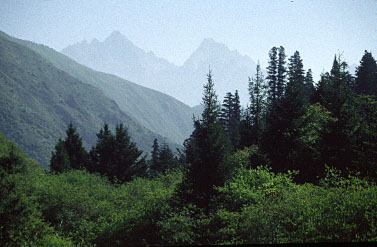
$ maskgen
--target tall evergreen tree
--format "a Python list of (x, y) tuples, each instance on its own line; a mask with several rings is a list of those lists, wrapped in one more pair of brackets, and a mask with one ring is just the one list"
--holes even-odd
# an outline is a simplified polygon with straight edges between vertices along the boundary
[(263, 149), (269, 156), (272, 162), (271, 165), (276, 170), (299, 169), (297, 162), (295, 162), (297, 159), (295, 151), (297, 144), (297, 120), (305, 113), (305, 109), (309, 102), (305, 99), (304, 82), (305, 79), (302, 60), (298, 51), (296, 51), (293, 56), (289, 58), (289, 64), (288, 81), (284, 95), (278, 103), (274, 104), (270, 104), (267, 120), (267, 129), (263, 145)]
[(341, 59), (341, 56), (335, 56), (331, 71), (322, 75), (316, 94), (316, 100), (328, 110), (331, 112), (332, 116), (338, 120), (330, 126), (330, 131), (324, 138), (324, 145), (326, 148), (323, 152), (323, 160), (332, 165), (340, 169), (343, 169), (347, 166), (355, 159), (355, 155), (352, 151), (352, 141), (356, 133), (357, 128), (355, 128), (359, 118), (357, 115), (357, 110), (355, 107), (355, 98), (351, 89), (352, 81), (352, 77), (347, 70), (348, 64)]
[(114, 151), (113, 158), (112, 170), (110, 171), (111, 177), (115, 177), (122, 182), (129, 181), (134, 173), (143, 173), (143, 171), (138, 171), (141, 169), (145, 169), (145, 158), (141, 157), (142, 151), (137, 148), (136, 143), (131, 141), (126, 128), (124, 128), (122, 122), (116, 127), (115, 142), (115, 147)]
[(277, 100), (279, 100), (283, 97), (286, 84), (286, 82), (285, 82), (287, 70), (285, 64), (286, 64), (285, 59), (286, 59), (285, 50), (283, 46), (280, 46), (278, 49), (278, 58), (277, 71), (277, 75), (276, 94)]
[(189, 168), (184, 177), (183, 181), (178, 190), (179, 198), (184, 202), (191, 202), (195, 204), (200, 208), (209, 209), (210, 201), (215, 193), (214, 186), (222, 185), (224, 181), (224, 173), (223, 169), (228, 150), (227, 139), (223, 132), (219, 119), (220, 108), (212, 79), (211, 71), (208, 73), (207, 82), (204, 86), (203, 101), (204, 110), (202, 114), (202, 119), (198, 120), (194, 120), (194, 130), (186, 144), (186, 160), (189, 164)]
[(58, 142), (55, 147), (55, 152), (52, 153), (52, 157), (50, 163), (50, 169), (55, 172), (60, 173), (66, 171), (71, 168), (69, 158), (67, 153), (65, 147), (64, 143), (62, 139), (59, 139)]
[(167, 143), (163, 143), (163, 144), (159, 153), (159, 172), (161, 172), (163, 173), (169, 169), (170, 169), (174, 168), (178, 166), (178, 162), (174, 155), (172, 151), (169, 147)]
[(236, 90), (234, 96), (232, 104), (232, 110), (231, 129), (231, 134), (230, 139), (231, 143), (234, 147), (238, 147), (240, 142), (240, 129), (241, 113), (241, 109), (240, 100), (238, 92), (238, 90)]
[(207, 127), (210, 125), (218, 122), (220, 114), (220, 110), (221, 108), (219, 103), (217, 97), (214, 87), (214, 84), (212, 80), (212, 73), (210, 69), (209, 72), (207, 76), (207, 82), (204, 86), (203, 99), (202, 97), (203, 102), (204, 110), (203, 108), (201, 123)]
[(355, 91), (359, 94), (367, 94), (376, 95), (377, 97), (377, 65), (376, 60), (375, 60), (370, 52), (365, 51), (365, 52), (360, 62), (360, 64), (356, 72)]
[(312, 102), (315, 92), (314, 82), (311, 69), (308, 69), (308, 70), (305, 77), (304, 82), (304, 94), (307, 99), (311, 102)]
[(65, 138), (64, 143), (65, 149), (67, 153), (71, 168), (74, 169), (80, 169), (87, 163), (88, 159), (88, 154), (82, 144), (82, 139), (75, 128), (72, 123), (70, 123), (66, 132), (67, 137)]
[(222, 105), (221, 112), (221, 116), (220, 120), (222, 125), (225, 132), (229, 138), (233, 146), (234, 147), (238, 147), (240, 139), (240, 114), (240, 101), (238, 91), (236, 90), (234, 95), (234, 97), (232, 93), (228, 92), (225, 97)]
[(252, 137), (254, 140), (253, 144), (259, 145), (261, 141), (262, 135), (263, 130), (265, 126), (266, 100), (266, 86), (265, 86), (263, 74), (261, 70), (259, 62), (257, 63), (255, 78), (254, 76), (251, 80), (249, 77), (249, 86), (250, 104), (249, 108), (250, 112), (252, 129)]
[(278, 71), (278, 64), (277, 53), (277, 49), (276, 47), (272, 47), (269, 53), (269, 64), (267, 68), (267, 76), (266, 78), (268, 82), (269, 86), (269, 90), (268, 94), (269, 100), (271, 103), (275, 103), (277, 96), (277, 91)]
[(112, 165), (112, 160), (113, 152), (115, 149), (115, 138), (110, 129), (107, 123), (104, 123), (104, 126), (100, 130), (97, 136), (97, 141), (96, 146), (92, 148), (90, 152), (91, 160), (91, 165), (89, 169), (90, 171), (99, 173), (106, 176), (110, 175), (110, 169), (109, 169)]
[(228, 92), (224, 98), (221, 110), (221, 116), (220, 120), (222, 125), (225, 132), (228, 136), (231, 136), (232, 120), (233, 110), (233, 105), (234, 97), (232, 93), (230, 92)]
[(157, 138), (156, 140), (155, 138), (152, 146), (151, 157), (151, 170), (154, 171), (155, 171), (157, 166), (158, 166), (159, 158), (159, 153), (160, 151), (158, 142)]

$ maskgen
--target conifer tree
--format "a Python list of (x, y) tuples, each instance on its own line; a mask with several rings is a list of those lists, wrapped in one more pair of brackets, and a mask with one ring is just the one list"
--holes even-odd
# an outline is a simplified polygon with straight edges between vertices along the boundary
[(304, 94), (307, 99), (311, 102), (312, 102), (315, 92), (314, 82), (311, 69), (308, 69), (308, 70), (305, 77), (304, 82)]
[(230, 92), (228, 92), (224, 98), (221, 110), (221, 118), (220, 118), (223, 128), (225, 132), (228, 136), (231, 136), (231, 129), (233, 110), (233, 105), (234, 97), (232, 93)]
[(122, 122), (116, 127), (115, 142), (115, 147), (113, 156), (113, 160), (112, 169), (110, 173), (112, 177), (116, 177), (119, 181), (123, 182), (131, 180), (132, 175), (137, 171), (137, 173), (140, 173), (139, 169), (144, 169), (145, 162), (144, 158), (140, 158), (142, 151), (138, 149), (135, 143), (131, 141), (126, 128), (124, 128)]
[(269, 53), (269, 65), (267, 68), (267, 75), (266, 79), (267, 79), (269, 85), (268, 98), (271, 103), (275, 103), (275, 101), (277, 97), (277, 91), (278, 71), (278, 66), (277, 53), (277, 49), (276, 47), (272, 47)]
[(270, 104), (267, 120), (267, 130), (265, 136), (265, 140), (263, 144), (263, 149), (269, 156), (272, 162), (271, 165), (276, 170), (283, 171), (289, 169), (299, 169), (297, 162), (297, 155), (295, 152), (295, 148), (297, 144), (297, 121), (305, 112), (306, 107), (309, 102), (305, 100), (304, 81), (305, 79), (302, 60), (298, 51), (297, 51), (289, 59), (288, 82), (282, 99), (275, 104)]
[(90, 153), (92, 162), (92, 171), (97, 172), (108, 177), (112, 181), (116, 180), (120, 182), (129, 181), (134, 174), (144, 174), (146, 169), (145, 157), (140, 157), (142, 153), (137, 147), (135, 143), (131, 141), (126, 128), (124, 128), (122, 123), (116, 126), (116, 131), (115, 136), (112, 134), (107, 123), (106, 122), (97, 135), (98, 139), (95, 147), (93, 147)]
[(285, 80), (286, 78), (286, 74), (287, 70), (285, 64), (286, 64), (285, 59), (286, 59), (285, 50), (283, 46), (280, 46), (278, 49), (278, 56), (277, 75), (276, 94), (277, 100), (279, 100), (283, 97), (286, 84)]
[(97, 141), (96, 146), (92, 148), (90, 152), (91, 160), (91, 166), (89, 170), (93, 172), (97, 172), (103, 175), (110, 175), (110, 169), (109, 169), (112, 165), (112, 156), (115, 149), (115, 137), (111, 132), (107, 123), (104, 123), (104, 126), (100, 130), (97, 136)]
[(152, 172), (155, 171), (157, 166), (158, 166), (159, 160), (159, 153), (160, 151), (158, 141), (155, 137), (152, 147), (151, 156), (151, 170)]
[(209, 209), (210, 201), (213, 197), (215, 193), (214, 186), (222, 185), (224, 181), (224, 174), (222, 170), (224, 166), (225, 158), (228, 153), (227, 139), (223, 131), (219, 118), (220, 108), (212, 79), (211, 70), (207, 77), (207, 82), (204, 86), (203, 101), (204, 110), (202, 114), (202, 119), (198, 120), (194, 120), (194, 130), (187, 142), (186, 147), (186, 160), (189, 164), (189, 168), (185, 175), (182, 183), (178, 189), (179, 198), (185, 203), (191, 202), (195, 204), (200, 208)]
[(365, 52), (360, 62), (360, 64), (358, 68), (357, 69), (356, 74), (355, 89), (358, 94), (368, 94), (377, 96), (377, 65), (376, 60), (375, 60), (370, 52), (365, 51)]
[(241, 115), (240, 110), (240, 101), (238, 91), (236, 90), (234, 95), (234, 97), (232, 93), (228, 92), (225, 97), (222, 105), (221, 112), (221, 116), (220, 120), (223, 127), (225, 133), (226, 133), (230, 140), (233, 147), (238, 147), (240, 139), (240, 119)]
[(249, 108), (250, 110), (252, 130), (253, 133), (251, 138), (255, 140), (251, 143), (259, 145), (260, 144), (265, 123), (266, 97), (266, 86), (265, 86), (263, 74), (261, 70), (259, 62), (258, 63), (256, 69), (255, 77), (249, 79), (249, 86), (250, 104)]
[(64, 143), (65, 149), (67, 153), (71, 168), (74, 169), (80, 169), (87, 163), (88, 159), (88, 154), (84, 147), (82, 145), (82, 139), (75, 128), (72, 123), (70, 123), (66, 132), (67, 137), (65, 138)]
[(238, 147), (240, 142), (240, 129), (241, 113), (241, 109), (240, 100), (238, 92), (238, 90), (236, 90), (234, 96), (232, 104), (232, 110), (231, 129), (231, 134), (230, 139), (231, 143), (234, 147)]
[(348, 64), (342, 60), (340, 55), (334, 57), (333, 65), (331, 71), (322, 75), (316, 94), (316, 100), (324, 107), (331, 112), (332, 116), (338, 120), (329, 127), (330, 131), (324, 138), (324, 145), (326, 148), (323, 152), (323, 159), (339, 169), (343, 169), (351, 163), (355, 159), (355, 155), (352, 151), (351, 147), (356, 130), (355, 125), (359, 120), (355, 106), (355, 98), (351, 89), (352, 81), (352, 77), (347, 70)]
[(62, 139), (59, 139), (58, 142), (55, 147), (55, 152), (52, 153), (52, 157), (50, 163), (50, 169), (55, 172), (60, 173), (68, 170), (71, 168), (69, 158), (65, 148), (64, 141), (63, 143)]
[(170, 169), (177, 167), (178, 163), (177, 159), (175, 158), (173, 153), (171, 149), (169, 147), (167, 143), (163, 143), (163, 144), (159, 153), (159, 162), (158, 160), (159, 165), (158, 168), (159, 168), (158, 172), (162, 172), (163, 173)]

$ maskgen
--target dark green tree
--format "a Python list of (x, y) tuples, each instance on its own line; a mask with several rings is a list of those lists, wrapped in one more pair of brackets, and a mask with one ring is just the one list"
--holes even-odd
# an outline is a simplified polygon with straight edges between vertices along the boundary
[(248, 137), (253, 139), (252, 144), (259, 145), (261, 142), (263, 131), (265, 127), (266, 100), (266, 90), (267, 88), (265, 84), (263, 74), (260, 67), (259, 61), (256, 68), (256, 73), (254, 77), (249, 79), (249, 90), (250, 102), (249, 111), (250, 109), (251, 122), (252, 136)]
[(110, 174), (110, 167), (112, 166), (113, 158), (113, 153), (115, 149), (115, 138), (110, 129), (107, 123), (104, 123), (104, 126), (100, 130), (97, 136), (97, 141), (96, 146), (91, 149), (90, 154), (91, 160), (91, 164), (89, 170), (93, 172), (98, 172), (99, 174), (109, 176)]
[(283, 98), (275, 104), (270, 104), (267, 119), (267, 129), (264, 136), (263, 149), (268, 155), (272, 162), (271, 165), (275, 170), (282, 171), (289, 169), (300, 169), (299, 165), (297, 162), (297, 153), (295, 150), (297, 146), (298, 126), (297, 127), (298, 120), (305, 112), (306, 107), (309, 102), (305, 97), (304, 83), (305, 79), (302, 60), (298, 51), (297, 51), (289, 59), (289, 63), (288, 80), (285, 92)]
[(285, 63), (286, 64), (285, 58), (286, 60), (285, 50), (283, 46), (280, 46), (278, 49), (278, 53), (277, 72), (277, 77), (276, 90), (276, 94), (277, 100), (279, 100), (283, 97), (286, 84), (286, 80), (285, 82), (287, 71)]
[(220, 120), (222, 125), (225, 132), (228, 136), (231, 136), (231, 131), (232, 125), (231, 127), (232, 122), (233, 108), (234, 95), (230, 92), (228, 92), (224, 98), (221, 110), (221, 115)]
[[(269, 53), (269, 64), (267, 68), (267, 75), (266, 79), (267, 79), (269, 85), (268, 98), (270, 102), (275, 103), (277, 96), (277, 91), (278, 71), (278, 65), (277, 50), (279, 50), (275, 47), (272, 47)], [(283, 74), (279, 75), (282, 76), (282, 75)]]
[(164, 173), (169, 169), (170, 169), (174, 168), (178, 166), (178, 161), (174, 155), (172, 151), (169, 147), (167, 143), (163, 143), (159, 153), (159, 158), (158, 162), (159, 164), (158, 168), (159, 168), (158, 172)]
[(58, 142), (55, 147), (55, 152), (52, 153), (52, 157), (50, 163), (50, 167), (51, 171), (53, 171), (59, 173), (69, 170), (71, 167), (68, 154), (67, 153), (64, 143), (65, 142), (61, 139), (59, 139)]
[(311, 69), (308, 69), (308, 70), (305, 77), (304, 82), (304, 97), (308, 99), (311, 103), (313, 100), (313, 99), (315, 92), (314, 82)]
[(124, 128), (122, 123), (116, 126), (116, 132), (115, 137), (111, 132), (107, 123), (105, 123), (104, 126), (97, 135), (98, 138), (96, 146), (92, 148), (91, 153), (92, 167), (92, 171), (100, 173), (102, 175), (106, 176), (112, 181), (125, 182), (131, 180), (133, 175), (144, 175), (146, 172), (146, 164), (145, 157), (140, 157), (142, 153), (137, 147), (135, 143), (131, 141), (126, 128)]
[(377, 65), (376, 60), (375, 60), (370, 52), (365, 51), (365, 52), (360, 62), (360, 64), (356, 72), (355, 89), (356, 93), (361, 94), (369, 94), (377, 96)]
[(231, 129), (231, 134), (230, 138), (231, 144), (235, 147), (239, 147), (240, 139), (240, 129), (241, 113), (241, 109), (240, 100), (238, 92), (238, 90), (236, 90), (234, 96), (232, 106), (232, 110)]
[(132, 175), (136, 174), (142, 174), (146, 171), (142, 171), (145, 169), (145, 158), (141, 157), (142, 151), (138, 149), (135, 143), (131, 141), (126, 128), (124, 128), (122, 123), (116, 127), (115, 143), (112, 158), (113, 159), (112, 164), (110, 168), (109, 174), (111, 178), (116, 178), (120, 181), (123, 182), (131, 180)]
[(158, 166), (159, 158), (159, 153), (160, 151), (158, 141), (155, 137), (152, 147), (151, 156), (151, 163), (150, 167), (152, 174), (155, 171), (157, 166)]
[(342, 170), (349, 166), (351, 162), (355, 159), (355, 153), (353, 152), (352, 145), (356, 133), (357, 127), (356, 123), (359, 122), (359, 118), (355, 102), (355, 97), (351, 89), (352, 81), (352, 77), (347, 69), (348, 67), (347, 63), (342, 60), (340, 55), (335, 57), (331, 71), (322, 75), (316, 93), (316, 100), (329, 111), (338, 120), (331, 124), (329, 133), (325, 135), (323, 144), (326, 148), (322, 153), (324, 161)]
[(178, 196), (183, 203), (191, 202), (195, 204), (200, 208), (209, 209), (211, 199), (215, 194), (214, 186), (221, 186), (224, 182), (224, 165), (226, 157), (229, 151), (229, 142), (224, 133), (220, 121), (220, 106), (217, 100), (217, 96), (214, 89), (214, 85), (212, 79), (211, 71), (208, 72), (207, 82), (204, 86), (203, 101), (204, 110), (202, 114), (202, 119), (198, 120), (194, 120), (194, 130), (186, 144), (186, 161), (190, 164), (182, 182), (178, 189)]
[(225, 97), (222, 106), (221, 111), (221, 115), (220, 120), (223, 127), (224, 131), (230, 139), (231, 143), (235, 148), (238, 147), (240, 140), (240, 119), (241, 115), (240, 111), (240, 101), (238, 91), (236, 90), (234, 96), (232, 93), (228, 92)]
[(64, 146), (67, 153), (70, 164), (71, 169), (80, 169), (87, 163), (88, 159), (88, 154), (82, 144), (82, 139), (75, 128), (72, 123), (70, 123), (66, 132), (67, 136), (64, 141)]

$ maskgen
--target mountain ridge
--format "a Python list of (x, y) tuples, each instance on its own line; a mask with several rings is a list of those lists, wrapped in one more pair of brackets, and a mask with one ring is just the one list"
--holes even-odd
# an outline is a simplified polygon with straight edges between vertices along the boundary
[(106, 96), (114, 100), (123, 111), (147, 128), (166, 137), (175, 143), (182, 144), (185, 139), (189, 137), (193, 129), (192, 116), (196, 111), (181, 102), (167, 95), (152, 89), (144, 87), (110, 74), (99, 72), (77, 63), (67, 56), (56, 51), (44, 45), (38, 44), (28, 41), (12, 38), (13, 41), (28, 47), (44, 57), (53, 64), (53, 65), (85, 83), (92, 85), (102, 90)]
[[(138, 84), (167, 94), (183, 102), (191, 107), (200, 104), (201, 100), (202, 87), (206, 80), (206, 75), (210, 67), (215, 78), (214, 83), (221, 101), (227, 92), (233, 92), (237, 89), (239, 92), (241, 100), (244, 105), (248, 102), (248, 77), (254, 76), (256, 64), (251, 58), (246, 55), (242, 55), (236, 50), (231, 50), (224, 44), (217, 42), (212, 38), (206, 38), (201, 43), (186, 60), (182, 65), (178, 66), (163, 58), (157, 56), (151, 51), (147, 52), (135, 45), (117, 30), (102, 42), (98, 41), (102, 46), (93, 46), (89, 43), (84, 44), (77, 43), (64, 48), (61, 52), (79, 63), (100, 71), (110, 73), (134, 82)], [(103, 55), (105, 49), (110, 55)], [(113, 40), (113, 45), (108, 41)], [(123, 40), (125, 45), (121, 46)]]

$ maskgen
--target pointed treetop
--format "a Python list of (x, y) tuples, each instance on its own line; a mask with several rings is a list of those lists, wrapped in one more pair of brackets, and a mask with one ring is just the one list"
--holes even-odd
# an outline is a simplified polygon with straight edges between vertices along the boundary
[(204, 86), (204, 90), (202, 99), (204, 108), (201, 121), (207, 125), (217, 122), (220, 112), (220, 105), (217, 99), (217, 97), (216, 92), (214, 88), (214, 84), (212, 80), (212, 73), (210, 69), (209, 72), (207, 76), (207, 82)]

